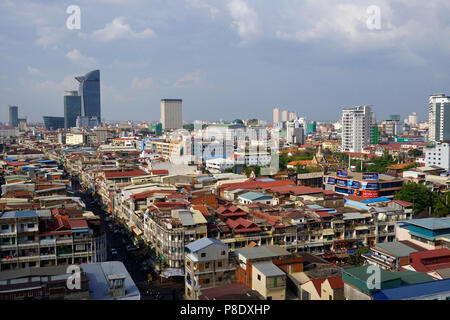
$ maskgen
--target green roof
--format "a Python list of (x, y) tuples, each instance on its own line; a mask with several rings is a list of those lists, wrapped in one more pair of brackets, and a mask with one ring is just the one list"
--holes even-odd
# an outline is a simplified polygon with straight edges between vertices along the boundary
[[(361, 281), (366, 282), (369, 277), (374, 273), (370, 272), (367, 272), (367, 268), (370, 266), (367, 265), (358, 267), (344, 269), (343, 272), (347, 273), (353, 277), (354, 278)], [(399, 278), (394, 272), (390, 272), (383, 269), (380, 269), (381, 281), (382, 282), (393, 280)]]
[(425, 273), (421, 272), (416, 272), (408, 270), (403, 270), (405, 271), (400, 271), (396, 272), (397, 275), (401, 277), (402, 281), (406, 284), (414, 284), (432, 281), (434, 280), (433, 277), (432, 277)]

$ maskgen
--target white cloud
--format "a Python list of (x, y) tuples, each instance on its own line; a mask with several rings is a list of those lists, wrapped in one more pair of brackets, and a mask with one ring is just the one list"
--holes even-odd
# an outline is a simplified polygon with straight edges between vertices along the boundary
[(185, 0), (186, 4), (192, 8), (197, 9), (207, 10), (210, 18), (214, 20), (216, 16), (216, 15), (221, 11), (216, 7), (203, 0)]
[(87, 68), (91, 68), (96, 67), (97, 63), (95, 59), (91, 57), (85, 56), (79, 51), (79, 50), (75, 49), (66, 54), (66, 57), (72, 62), (82, 67)]
[(57, 48), (58, 44), (59, 43), (66, 37), (65, 32), (66, 28), (56, 28), (45, 26), (43, 27), (38, 27), (36, 31), (38, 36), (35, 42), (38, 45), (45, 48), (49, 47), (56, 48)]
[(231, 16), (233, 20), (232, 25), (237, 31), (238, 35), (245, 40), (246, 39), (252, 36), (254, 36), (260, 33), (260, 25), (258, 16), (254, 9), (248, 6), (246, 2), (242, 0), (233, 0), (228, 3), (228, 9)]
[(173, 86), (176, 88), (188, 88), (200, 86), (203, 75), (201, 71), (194, 71), (192, 72), (185, 73), (178, 81), (177, 80)]
[(151, 77), (140, 79), (142, 78), (137, 77), (133, 77), (131, 87), (134, 89), (148, 89), (154, 86), (154, 82), (152, 78)]
[(133, 30), (131, 26), (125, 23), (125, 17), (118, 17), (113, 19), (111, 23), (105, 24), (107, 25), (103, 28), (95, 31), (90, 35), (93, 40), (105, 42), (111, 41), (119, 39), (129, 38), (144, 39), (154, 37), (155, 33), (152, 29), (148, 28), (140, 32)]
[(27, 66), (27, 70), (30, 75), (33, 76), (37, 76), (41, 75), (41, 72), (36, 68), (30, 67), (32, 66)]
[(41, 82), (36, 83), (32, 86), (38, 90), (47, 90), (51, 92), (60, 92), (62, 93), (67, 90), (73, 90), (77, 88), (78, 84), (73, 75), (66, 75), (63, 80), (59, 82), (55, 82), (52, 80), (48, 80)]

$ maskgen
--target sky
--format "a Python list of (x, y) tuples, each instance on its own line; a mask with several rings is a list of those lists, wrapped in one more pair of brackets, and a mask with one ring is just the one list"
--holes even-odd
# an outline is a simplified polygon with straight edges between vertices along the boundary
[[(311, 120), (336, 120), (340, 118), (342, 108), (365, 104), (371, 105), (378, 121), (385, 119), (391, 114), (399, 114), (404, 118), (414, 110), (422, 120), (426, 120), (428, 96), (434, 93), (450, 93), (449, 83), (450, 51), (450, 0), (276, 0), (59, 0), (0, 0), (0, 122), (8, 122), (8, 104), (19, 105), (19, 116), (41, 122), (44, 115), (63, 116), (63, 96), (65, 90), (76, 90), (78, 86), (74, 77), (95, 69), (101, 70), (102, 116), (107, 120), (155, 121), (160, 119), (160, 98), (183, 98), (183, 119), (188, 120), (225, 120), (257, 118), (271, 121), (273, 107), (291, 110)], [(69, 29), (65, 23), (71, 14), (65, 11), (71, 4), (80, 7), (80, 29)], [(379, 17), (372, 11), (371, 6), (379, 7)]]

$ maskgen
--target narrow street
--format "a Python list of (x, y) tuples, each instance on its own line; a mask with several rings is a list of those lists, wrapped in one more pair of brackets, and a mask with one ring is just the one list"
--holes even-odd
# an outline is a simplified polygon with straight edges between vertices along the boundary
[[(171, 282), (164, 281), (161, 285), (161, 279), (154, 270), (149, 267), (147, 271), (142, 269), (142, 265), (147, 265), (145, 262), (146, 259), (139, 256), (136, 251), (132, 252), (127, 252), (126, 247), (132, 245), (132, 241), (126, 233), (123, 226), (109, 218), (99, 204), (89, 192), (81, 192), (78, 180), (72, 178), (72, 188), (75, 196), (80, 198), (85, 203), (87, 211), (92, 211), (94, 214), (99, 216), (102, 229), (106, 232), (108, 252), (108, 261), (122, 261), (139, 289), (141, 293), (141, 300), (179, 300), (183, 299), (184, 293), (184, 283), (180, 281), (176, 282), (170, 281)], [(113, 256), (111, 252), (113, 248), (117, 251), (117, 255)], [(150, 273), (153, 280), (149, 284), (148, 277)], [(113, 231), (114, 227), (122, 232)]]

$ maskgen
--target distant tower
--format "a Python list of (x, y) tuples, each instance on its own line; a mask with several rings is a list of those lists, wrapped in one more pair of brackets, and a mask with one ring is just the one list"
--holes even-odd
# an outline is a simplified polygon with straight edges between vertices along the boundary
[(19, 122), (18, 117), (18, 106), (9, 105), (9, 125), (11, 126), (18, 127)]
[(280, 109), (278, 108), (274, 108), (273, 111), (273, 123), (275, 124), (280, 122)]
[(286, 110), (282, 110), (281, 117), (281, 121), (284, 122), (288, 121), (288, 111)]
[(79, 86), (78, 95), (81, 96), (81, 116), (93, 117), (97, 117), (99, 123), (101, 120), (101, 110), (100, 87), (100, 70), (95, 70), (90, 72), (83, 76), (78, 76), (74, 78), (79, 82)]
[(81, 96), (79, 96), (77, 91), (66, 91), (66, 94), (64, 96), (64, 127), (66, 130), (72, 127), (76, 127), (76, 120), (78, 116), (81, 116)]
[(161, 99), (161, 120), (162, 126), (164, 130), (169, 129), (178, 129), (182, 128), (183, 121), (182, 118), (182, 99)]

